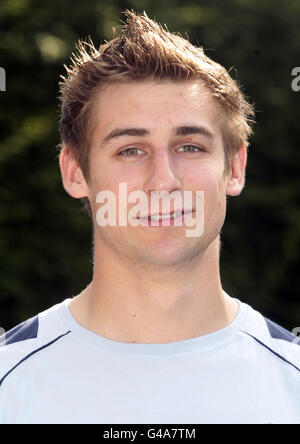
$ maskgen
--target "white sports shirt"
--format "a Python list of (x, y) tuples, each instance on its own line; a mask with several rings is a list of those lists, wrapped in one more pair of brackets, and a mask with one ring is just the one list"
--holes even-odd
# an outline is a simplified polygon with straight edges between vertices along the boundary
[(238, 300), (239, 312), (233, 322), (224, 329), (204, 336), (166, 344), (151, 344), (125, 343), (111, 340), (96, 334), (80, 325), (73, 317), (68, 307), (69, 298), (22, 323), (6, 333), (0, 339), (0, 424), (25, 423), (162, 424), (300, 424), (300, 349), (296, 336), (268, 319), (248, 305)]

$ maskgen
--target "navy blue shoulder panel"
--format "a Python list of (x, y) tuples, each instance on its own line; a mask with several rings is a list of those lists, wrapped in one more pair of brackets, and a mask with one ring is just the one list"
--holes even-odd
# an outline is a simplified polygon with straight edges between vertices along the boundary
[(284, 357), (268, 346), (261, 341), (259, 339), (247, 332), (242, 330), (239, 330), (242, 332), (248, 335), (253, 338), (256, 342), (260, 344), (267, 349), (276, 356), (288, 364), (289, 364), (293, 367), (300, 372), (300, 368), (299, 368), (291, 362)]
[(72, 332), (70, 330), (63, 334), (62, 334), (49, 342), (46, 344), (34, 350), (30, 353), (27, 355), (13, 366), (0, 380), (0, 387), (4, 381), (11, 372), (21, 364), (32, 356), (36, 354), (40, 351), (48, 347), (63, 337)]
[(37, 338), (39, 323), (37, 315), (21, 323), (10, 330), (0, 337), (0, 345), (6, 345), (11, 344), (29, 339)]
[(287, 330), (269, 319), (265, 317), (264, 318), (265, 320), (271, 336), (272, 338), (281, 339), (289, 342), (293, 342), (299, 345), (300, 345), (300, 340), (297, 341), (297, 336)]

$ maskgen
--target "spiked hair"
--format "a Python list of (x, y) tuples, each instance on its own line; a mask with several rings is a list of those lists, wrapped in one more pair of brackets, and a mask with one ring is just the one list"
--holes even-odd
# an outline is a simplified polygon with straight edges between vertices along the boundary
[[(248, 145), (248, 139), (252, 132), (251, 126), (254, 121), (254, 108), (246, 99), (239, 85), (231, 77), (225, 68), (205, 55), (202, 47), (197, 47), (181, 36), (170, 32), (164, 27), (147, 17), (145, 12), (139, 15), (131, 11), (125, 10), (126, 21), (121, 28), (120, 35), (112, 40), (103, 44), (97, 50), (89, 37), (87, 42), (79, 40), (76, 46), (79, 52), (71, 57), (72, 63), (70, 67), (64, 66), (67, 72), (67, 77), (61, 76), (63, 80), (59, 82), (60, 89), (61, 115), (59, 125), (61, 139), (60, 148), (67, 144), (81, 169), (85, 178), (89, 180), (89, 150), (91, 139), (95, 125), (95, 111), (96, 101), (102, 87), (113, 82), (124, 82), (149, 80), (158, 81), (168, 80), (175, 81), (196, 80), (206, 87), (214, 99), (219, 110), (225, 155), (225, 174), (229, 172), (231, 159), (242, 144)], [(84, 199), (87, 209), (90, 204)]]

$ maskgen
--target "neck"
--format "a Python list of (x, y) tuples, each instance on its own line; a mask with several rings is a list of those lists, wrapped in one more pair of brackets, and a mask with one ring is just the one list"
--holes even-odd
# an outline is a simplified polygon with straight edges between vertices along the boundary
[(95, 248), (94, 269), (93, 279), (86, 289), (71, 301), (69, 308), (75, 319), (83, 326), (96, 333), (109, 339), (122, 342), (145, 343), (166, 343), (184, 340), (205, 335), (224, 328), (232, 322), (237, 313), (237, 303), (222, 289), (219, 271), (219, 237), (217, 237), (202, 255), (198, 255), (183, 265), (170, 267), (152, 267), (125, 261), (123, 257), (105, 252), (105, 247)]

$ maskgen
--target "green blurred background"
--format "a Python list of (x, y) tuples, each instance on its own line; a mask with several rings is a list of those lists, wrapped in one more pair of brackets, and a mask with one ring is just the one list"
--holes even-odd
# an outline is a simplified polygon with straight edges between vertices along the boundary
[(6, 69), (6, 92), (0, 92), (0, 188), (0, 326), (7, 330), (29, 317), (81, 291), (92, 278), (92, 232), (90, 220), (82, 210), (80, 202), (69, 197), (63, 190), (58, 166), (56, 145), (60, 141), (57, 127), (59, 118), (58, 97), (58, 83), (60, 74), (65, 74), (64, 63), (68, 65), (77, 39), (90, 36), (97, 46), (105, 39), (112, 39), (112, 26), (118, 25), (126, 7), (140, 13), (145, 9), (149, 17), (167, 25), (170, 31), (188, 35), (193, 43), (206, 48), (206, 54), (229, 69), (234, 78), (244, 85), (244, 92), (255, 104), (257, 111), (257, 122), (249, 151), (245, 189), (239, 197), (229, 199), (227, 217), (222, 233), (221, 276), (224, 289), (290, 330), (300, 325), (299, 278), (299, 242), (300, 238), (299, 177), (300, 154), (299, 145), (299, 115), (300, 93), (291, 89), (293, 67), (300, 66), (300, 0), (200, 0), (196, 1), (162, 0), (144, 0), (118, 1), (88, 0), (81, 2), (66, 0), (0, 0), (0, 65)]

